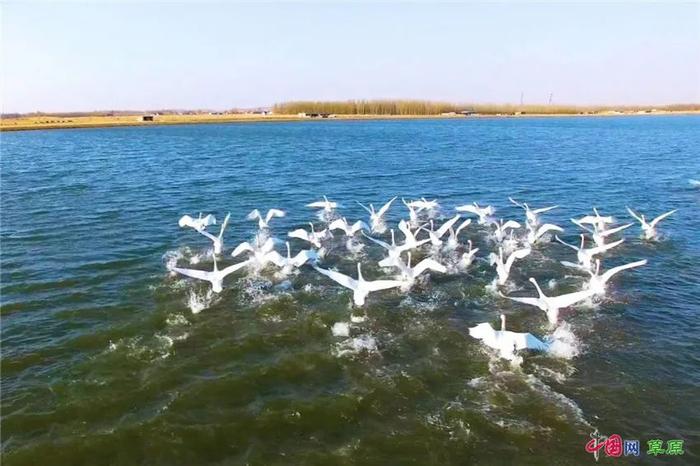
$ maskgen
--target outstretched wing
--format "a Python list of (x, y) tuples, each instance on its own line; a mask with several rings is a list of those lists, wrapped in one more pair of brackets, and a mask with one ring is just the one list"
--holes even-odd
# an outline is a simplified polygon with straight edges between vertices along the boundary
[(381, 207), (377, 213), (377, 217), (379, 218), (383, 217), (397, 197), (396, 196), (393, 198)]
[(455, 233), (455, 237), (465, 228), (470, 225), (472, 220), (470, 219), (466, 219), (465, 221), (461, 223), (459, 227), (456, 229)]
[(512, 338), (514, 345), (517, 350), (528, 349), (540, 351), (546, 351), (549, 349), (549, 345), (548, 345), (529, 333), (511, 332)]
[(230, 217), (230, 211), (225, 218), (223, 223), (222, 223), (218, 237), (220, 239), (222, 238), (225, 230), (229, 221)]
[(596, 255), (607, 251), (617, 246), (623, 242), (624, 242), (624, 239), (620, 239), (620, 240), (600, 246), (593, 247), (589, 249), (588, 250), (591, 256), (592, 255)]
[(200, 219), (199, 220), (202, 226), (207, 227), (205, 226), (215, 225), (216, 223), (216, 219), (213, 214), (209, 214), (204, 217)]
[(317, 252), (313, 250), (302, 250), (295, 256), (291, 260), (292, 264), (297, 267), (302, 265), (309, 261), (314, 262), (318, 260), (319, 256)]
[(253, 247), (247, 242), (242, 242), (244, 243), (239, 244), (233, 251), (231, 255), (235, 257), (239, 255), (245, 251), (250, 251), (250, 252), (254, 251)]
[(288, 258), (283, 256), (276, 251), (270, 251), (270, 252), (266, 254), (266, 258), (271, 262), (276, 265), (276, 266), (281, 268), (287, 265), (288, 259)]
[(513, 204), (524, 209), (525, 209), (525, 206), (523, 204), (516, 201), (511, 197), (508, 197), (509, 201)]
[(363, 221), (361, 220), (357, 220), (351, 227), (351, 234), (355, 235), (354, 234), (358, 231), (363, 230), (369, 231), (370, 227)]
[(288, 233), (288, 236), (291, 237), (301, 239), (307, 241), (309, 241), (309, 234), (306, 230), (302, 229), (298, 229)]
[(193, 278), (207, 281), (211, 281), (213, 274), (213, 272), (194, 269), (189, 269), (174, 267), (173, 266), (170, 270), (174, 271), (182, 275)]
[(513, 220), (508, 220), (510, 221), (505, 222), (501, 228), (504, 233), (506, 229), (517, 229), (521, 228), (521, 224)]
[(255, 209), (249, 213), (246, 217), (249, 220), (254, 220), (262, 218), (262, 217), (258, 209)]
[(369, 291), (378, 291), (403, 286), (405, 282), (394, 280), (377, 280), (373, 281), (364, 281), (365, 285)]
[(358, 285), (358, 281), (344, 274), (340, 273), (336, 271), (324, 269), (314, 265), (313, 268), (318, 272), (330, 278), (341, 285), (345, 287), (353, 290), (357, 289)]
[(435, 233), (435, 234), (437, 238), (441, 238), (446, 232), (459, 220), (460, 216), (461, 215), (457, 214), (454, 217), (447, 221), (442, 225), (440, 227)]
[(384, 248), (388, 250), (392, 249), (392, 246), (385, 242), (374, 238), (362, 232), (362, 233), (367, 239)]
[(473, 205), (467, 204), (467, 205), (458, 206), (454, 209), (460, 212), (469, 212), (479, 216), (481, 216), (481, 209)]
[(626, 264), (612, 268), (606, 271), (601, 277), (604, 283), (608, 281), (611, 277), (623, 270), (642, 266), (647, 264), (647, 259), (642, 260)]
[(580, 222), (575, 219), (570, 219), (572, 223), (573, 223), (578, 226), (578, 227), (587, 231), (590, 233), (594, 233), (595, 232), (591, 229), (585, 226)]
[(528, 256), (531, 252), (531, 248), (526, 248), (524, 249), (516, 250), (510, 254), (506, 261), (505, 265), (506, 271), (509, 272), (513, 264), (516, 259), (522, 259)]
[(557, 205), (553, 206), (536, 209), (531, 210), (532, 213), (538, 214), (546, 212), (554, 209), (560, 207)]
[(562, 295), (554, 297), (548, 297), (547, 300), (558, 309), (565, 308), (571, 306), (592, 296), (593, 294), (593, 290), (585, 290), (576, 292)]
[(579, 249), (577, 246), (567, 243), (562, 240), (556, 235), (555, 234), (555, 239), (562, 244), (575, 250), (578, 251)]
[(358, 205), (359, 205), (366, 211), (371, 215), (372, 215), (372, 213), (371, 209), (367, 207), (358, 201), (356, 201)]
[(188, 215), (184, 215), (179, 219), (178, 224), (181, 227), (190, 227), (194, 228), (194, 222), (192, 217)]
[(510, 300), (517, 302), (534, 306), (539, 307), (540, 305), (540, 300), (539, 298), (529, 297), (518, 297), (502, 296)]
[(347, 224), (346, 220), (342, 218), (333, 221), (329, 224), (328, 229), (331, 230), (341, 230), (345, 231), (348, 225)]
[(677, 209), (674, 209), (659, 216), (654, 219), (650, 222), (650, 226), (653, 228), (660, 221), (669, 216), (677, 211)]
[(604, 237), (611, 235), (623, 230), (632, 226), (632, 222), (627, 224), (623, 225), (610, 229), (599, 232), (600, 235)]
[(270, 221), (273, 217), (283, 217), (287, 214), (283, 211), (278, 209), (269, 209), (268, 211), (265, 219), (266, 223)]
[(432, 259), (428, 258), (423, 260), (416, 265), (413, 270), (414, 272), (414, 276), (418, 276), (426, 270), (430, 269), (431, 270), (442, 273), (446, 273), (447, 271), (446, 267)]
[(563, 232), (563, 228), (553, 224), (544, 224), (537, 230), (536, 237), (538, 238), (542, 236), (546, 233), (550, 231), (554, 231)]
[(628, 207), (626, 207), (627, 210), (630, 214), (633, 217), (638, 221), (643, 224), (645, 223), (643, 219), (636, 213), (631, 209)]
[(247, 260), (236, 264), (234, 264), (225, 268), (220, 271), (222, 278), (227, 276), (232, 273), (250, 264), (250, 260)]

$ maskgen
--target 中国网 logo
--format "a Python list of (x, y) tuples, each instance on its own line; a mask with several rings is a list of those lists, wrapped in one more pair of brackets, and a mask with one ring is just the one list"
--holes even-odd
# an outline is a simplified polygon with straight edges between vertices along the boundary
[[(601, 451), (608, 457), (634, 456), (640, 456), (643, 452), (640, 446), (640, 441), (636, 439), (624, 439), (618, 434), (614, 434), (607, 436), (600, 435), (597, 429), (590, 435), (591, 439), (585, 444), (585, 451), (594, 455), (596, 461), (599, 459)], [(647, 448), (644, 453), (651, 456), (657, 456), (662, 455), (675, 456), (684, 454), (684, 441), (680, 439), (670, 439), (665, 442), (661, 439), (656, 438), (646, 441)]]

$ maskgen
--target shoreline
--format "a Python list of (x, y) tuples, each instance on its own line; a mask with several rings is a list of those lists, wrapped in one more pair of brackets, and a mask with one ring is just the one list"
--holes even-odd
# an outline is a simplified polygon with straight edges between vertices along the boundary
[(154, 121), (140, 121), (140, 115), (115, 116), (57, 117), (49, 116), (9, 118), (0, 120), (0, 132), (64, 129), (74, 129), (120, 127), (201, 124), (221, 124), (225, 123), (325, 121), (342, 120), (350, 121), (371, 120), (418, 120), (422, 119), (439, 120), (493, 118), (541, 118), (564, 117), (600, 117), (633, 116), (684, 115), (699, 115), (700, 111), (694, 110), (681, 111), (631, 112), (571, 113), (534, 113), (510, 114), (438, 115), (372, 115), (340, 114), (330, 118), (316, 118), (293, 115), (268, 115), (246, 114), (214, 115), (203, 114), (189, 115), (157, 115)]

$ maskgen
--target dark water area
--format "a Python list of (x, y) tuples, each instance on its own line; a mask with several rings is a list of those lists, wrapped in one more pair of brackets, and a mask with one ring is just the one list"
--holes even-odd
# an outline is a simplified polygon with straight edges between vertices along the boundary
[[(699, 464), (700, 455), (700, 189), (688, 181), (700, 178), (700, 118), (696, 116), (641, 116), (635, 117), (313, 122), (140, 127), (19, 132), (0, 134), (0, 175), (2, 460), (5, 465), (188, 464), (416, 464), (594, 464), (584, 447), (593, 431), (641, 441), (641, 458), (601, 459), (601, 463)], [(486, 287), (496, 274), (485, 258), (494, 248), (486, 227), (472, 223), (461, 238), (480, 248), (477, 262), (464, 274), (435, 274), (408, 293), (392, 290), (371, 294), (364, 307), (365, 321), (351, 323), (352, 293), (305, 266), (283, 286), (273, 271), (228, 276), (222, 294), (211, 296), (208, 284), (170, 275), (165, 262), (211, 270), (208, 239), (176, 224), (182, 214), (214, 213), (220, 220), (230, 211), (223, 265), (234, 263), (230, 249), (254, 236), (258, 224), (244, 218), (253, 209), (281, 208), (288, 214), (271, 222), (271, 233), (281, 238), (310, 221), (322, 225), (306, 205), (325, 194), (342, 205), (338, 211), (350, 220), (368, 219), (357, 202), (382, 204), (393, 196), (437, 198), (447, 219), (457, 205), (475, 202), (496, 207), (496, 217), (522, 220), (523, 211), (508, 202), (508, 195), (538, 206), (560, 205), (543, 218), (564, 228), (563, 238), (576, 243), (580, 230), (568, 220), (590, 212), (593, 205), (622, 222), (634, 221), (625, 210), (626, 205), (652, 216), (675, 208), (679, 211), (660, 223), (660, 241), (640, 240), (638, 223), (623, 232), (625, 243), (604, 256), (604, 268), (646, 258), (648, 265), (616, 275), (605, 298), (593, 307), (562, 311), (563, 327), (553, 331), (542, 311), (501, 298)], [(530, 275), (547, 284), (552, 294), (576, 291), (585, 277), (558, 263), (576, 259), (570, 248), (548, 241), (513, 268), (511, 294), (534, 296)], [(519, 367), (498, 358), (467, 333), (479, 321), (498, 325), (500, 312), (507, 314), (509, 329), (566, 339), (559, 353), (527, 353)], [(355, 262), (362, 261), (364, 275), (373, 279), (388, 275), (377, 263), (382, 253), (369, 244), (353, 256), (337, 236), (320, 265), (354, 275)], [(646, 455), (648, 439), (683, 439), (685, 455), (675, 457)], [(408, 215), (398, 200), (387, 214), (391, 224)], [(331, 329), (338, 322), (349, 324), (349, 336), (334, 335)], [(293, 252), (305, 246), (294, 239)]]

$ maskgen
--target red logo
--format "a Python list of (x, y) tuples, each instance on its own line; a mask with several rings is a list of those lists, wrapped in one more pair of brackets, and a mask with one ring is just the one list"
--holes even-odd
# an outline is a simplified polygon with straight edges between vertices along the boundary
[(618, 457), (622, 456), (623, 448), (623, 442), (621, 436), (617, 434), (614, 434), (607, 437), (603, 437), (599, 435), (597, 430), (591, 434), (591, 440), (586, 443), (585, 447), (585, 451), (594, 455), (598, 461), (600, 449), (604, 449), (606, 456), (611, 457)]

